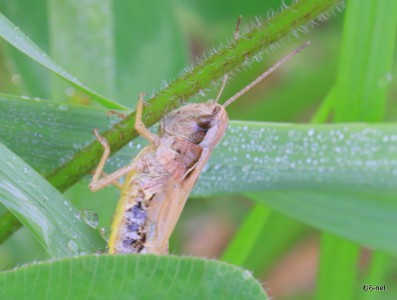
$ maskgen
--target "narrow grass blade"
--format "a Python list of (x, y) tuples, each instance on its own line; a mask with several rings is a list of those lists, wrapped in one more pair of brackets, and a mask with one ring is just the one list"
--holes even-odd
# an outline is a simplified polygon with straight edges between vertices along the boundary
[(340, 288), (336, 288), (330, 289), (327, 285), (323, 284), (318, 285), (316, 299), (326, 300), (343, 299), (347, 300), (354, 299), (357, 288), (355, 283), (357, 282), (357, 266), (360, 250), (357, 244), (351, 242), (336, 236), (329, 234), (322, 236), (320, 260), (318, 279), (319, 283), (326, 282)]
[(379, 122), (384, 118), (388, 90), (393, 79), (392, 68), (395, 55), (395, 45), (397, 29), (397, 2), (393, 0), (385, 1), (367, 1), (363, 2), (347, 1), (343, 40), (336, 85), (337, 91), (334, 99), (335, 109), (335, 121), (341, 122), (356, 121)]
[(250, 193), (249, 196), (254, 200), (260, 203), (264, 203), (273, 208), (301, 221), (327, 232), (331, 232), (370, 248), (385, 250), (391, 253), (397, 254), (397, 240), (393, 238), (397, 235), (397, 203), (395, 193), (390, 194), (384, 193), (372, 193), (364, 191), (358, 191), (354, 192), (325, 190), (320, 191), (312, 190), (291, 190), (287, 191), (269, 191), (258, 193)]
[[(116, 86), (117, 78), (115, 72), (114, 26), (113, 5), (113, 1), (109, 0), (95, 0), (67, 1), (47, 0), (48, 16), (48, 24), (50, 47), (50, 52), (52, 59), (61, 65), (67, 66), (68, 70), (92, 89), (104, 95), (108, 98), (116, 99)], [(65, 91), (73, 97), (78, 98), (78, 93), (71, 89), (69, 83), (52, 76), (52, 90), (51, 99), (61, 99), (65, 98)]]
[[(48, 29), (46, 0), (29, 1), (23, 0), (2, 0), (0, 3), (0, 11), (9, 19), (14, 23), (32, 40), (45, 52), (49, 53)], [(3, 43), (5, 58), (7, 60), (14, 77), (14, 82), (17, 87), (21, 89), (24, 95), (28, 95), (32, 97), (38, 97), (46, 99), (50, 98), (50, 72), (44, 67), (40, 65), (10, 44)], [(26, 16), (26, 12), (29, 12), (29, 17)]]
[[(397, 21), (397, 1), (347, 1), (342, 44), (336, 85), (328, 97), (327, 101), (332, 99), (334, 111), (334, 120), (338, 122), (355, 122), (359, 121), (376, 122), (381, 122), (384, 116), (388, 90), (392, 79), (391, 73), (393, 60), (395, 56), (394, 49), (396, 39)], [(320, 264), (319, 276), (316, 299), (344, 299), (348, 300), (353, 298), (355, 288), (359, 285), (357, 264), (358, 260), (359, 246), (340, 239), (328, 233), (324, 233)], [(370, 225), (368, 234), (365, 238), (357, 231), (355, 236), (347, 237), (352, 240), (359, 241), (363, 244), (371, 246), (377, 249), (384, 249), (396, 253), (395, 245), (387, 244), (387, 239), (393, 240), (396, 233), (387, 228), (396, 216), (390, 217), (390, 212), (383, 208), (387, 206), (395, 206), (395, 192), (394, 195), (387, 196), (381, 195), (372, 197), (372, 205), (367, 202), (368, 195), (357, 195), (366, 209), (373, 207), (375, 211), (351, 210), (351, 219), (345, 219), (345, 224), (351, 225), (355, 222)], [(341, 206), (339, 210), (350, 211), (346, 206)], [(329, 201), (337, 202), (342, 197), (338, 197)], [(376, 233), (382, 226), (386, 231), (381, 230)]]
[(63, 196), (28, 165), (13, 153), (4, 145), (0, 143), (0, 201), (29, 229), (46, 249), (52, 257), (59, 257), (77, 255), (83, 253), (94, 252), (104, 248), (104, 243), (96, 232), (81, 220), (79, 213)]
[(0, 36), (12, 45), (36, 61), (70, 83), (74, 86), (92, 96), (94, 100), (106, 107), (120, 109), (124, 108), (124, 106), (105, 98), (83, 84), (58, 65), (26, 36), (13, 24), (3, 15), (0, 12)]
[(243, 224), (240, 226), (239, 231), (235, 234), (235, 238), (229, 243), (227, 250), (223, 254), (221, 258), (222, 260), (239, 266), (243, 266), (245, 262), (248, 258), (259, 236), (267, 222), (270, 212), (269, 208), (261, 204), (256, 204), (249, 214), (245, 219)]

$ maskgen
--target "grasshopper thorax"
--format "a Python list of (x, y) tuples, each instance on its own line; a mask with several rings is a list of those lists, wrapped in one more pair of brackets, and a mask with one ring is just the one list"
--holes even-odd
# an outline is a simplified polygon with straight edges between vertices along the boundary
[[(202, 145), (204, 147), (208, 146), (215, 147), (218, 143), (227, 127), (227, 123), (228, 119), (227, 114), (223, 106), (216, 103), (201, 103), (197, 104), (189, 104), (167, 114), (162, 120), (160, 124), (160, 135), (164, 135), (164, 134), (177, 136), (189, 141), (189, 142)], [(219, 136), (220, 131), (223, 133)]]

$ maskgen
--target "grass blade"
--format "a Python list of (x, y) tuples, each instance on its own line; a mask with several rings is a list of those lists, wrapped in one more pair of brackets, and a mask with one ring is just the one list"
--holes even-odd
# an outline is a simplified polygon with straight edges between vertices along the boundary
[(260, 203), (264, 203), (274, 209), (324, 231), (333, 233), (371, 248), (379, 249), (387, 251), (391, 253), (397, 253), (397, 242), (393, 237), (397, 235), (397, 204), (395, 193), (387, 194), (359, 191), (353, 192), (325, 190), (291, 190), (289, 191), (269, 191), (258, 193), (250, 193), (249, 196), (254, 200)]
[[(283, 124), (259, 122), (231, 121), (229, 129), (222, 143), (215, 149), (210, 161), (201, 176), (194, 195), (208, 195), (218, 193), (300, 188), (360, 191), (364, 190), (395, 192), (397, 188), (397, 145), (396, 124), (367, 124), (363, 123), (345, 124)], [(93, 139), (92, 129), (98, 127), (103, 130), (111, 126), (112, 120), (107, 119), (105, 110), (84, 107), (76, 105), (55, 104), (51, 101), (37, 100), (33, 101), (3, 96), (0, 100), (0, 117), (3, 121), (3, 130), (0, 134), (0, 139), (17, 154), (42, 173), (46, 174), (61, 164)], [(142, 138), (130, 144), (110, 160), (108, 172), (128, 163), (132, 158), (144, 146)]]
[(58, 65), (47, 55), (26, 36), (13, 24), (2, 14), (0, 12), (0, 36), (6, 40), (9, 43), (45, 67), (70, 83), (74, 86), (92, 96), (94, 100), (106, 107), (110, 108), (121, 109), (125, 107), (105, 98), (83, 84)]
[(268, 217), (271, 212), (269, 208), (261, 204), (254, 205), (254, 207), (245, 219), (243, 224), (240, 227), (238, 233), (235, 234), (235, 238), (230, 242), (226, 251), (222, 255), (221, 259), (234, 265), (243, 266), (245, 262), (248, 258), (254, 247), (260, 234), (268, 221)]
[[(29, 1), (23, 0), (2, 0), (0, 3), (0, 11), (9, 19), (14, 23), (38, 45), (42, 49), (46, 52), (49, 53), (48, 29), (46, 0)], [(4, 47), (4, 51), (6, 55), (5, 59), (9, 60), (8, 64), (12, 66), (11, 68), (12, 72), (17, 79), (23, 81), (19, 83), (23, 93), (32, 97), (50, 98), (50, 72), (44, 67), (40, 65), (10, 44), (2, 43)], [(26, 17), (26, 12), (29, 12), (29, 17)]]
[(334, 99), (335, 107), (335, 121), (342, 122), (355, 121), (380, 122), (384, 116), (387, 94), (393, 77), (391, 72), (395, 55), (394, 51), (397, 29), (397, 2), (392, 0), (386, 1), (367, 1), (363, 3), (358, 3), (354, 1), (347, 2), (342, 49), (339, 63), (339, 67), (336, 85), (337, 92)]
[[(323, 234), (321, 245), (321, 254), (318, 279), (317, 293), (316, 298), (324, 300), (343, 299), (353, 299), (356, 291), (357, 271), (357, 262), (359, 257), (360, 249), (357, 244), (351, 242), (336, 236), (329, 234)], [(338, 286), (340, 288), (329, 288), (330, 283), (334, 287)], [(321, 284), (328, 281), (329, 285)]]
[[(46, 249), (52, 257), (59, 257), (77, 255), (84, 252), (88, 253), (97, 251), (104, 247), (104, 241), (102, 241), (97, 233), (80, 219), (79, 214), (65, 198), (55, 189), (29, 166), (12, 152), (4, 145), (0, 144), (0, 152), (1, 156), (0, 165), (0, 200), (35, 236)], [(1, 228), (2, 231), (8, 228)]]
[[(51, 58), (59, 64), (68, 67), (68, 71), (75, 75), (88, 86), (98, 92), (105, 95), (109, 98), (115, 99), (116, 82), (115, 67), (114, 38), (114, 23), (112, 1), (107, 0), (91, 1), (59, 1), (49, 0), (47, 3), (49, 19), (48, 23)], [(65, 92), (71, 85), (58, 78), (52, 77), (52, 93), (51, 98), (60, 99), (65, 98)], [(73, 97), (78, 98), (77, 94)]]
[[(337, 78), (335, 89), (329, 94), (334, 106), (334, 120), (338, 122), (360, 121), (377, 122), (383, 121), (388, 90), (392, 78), (391, 74), (397, 25), (397, 2), (392, 1), (368, 1), (364, 3), (348, 0), (345, 14), (343, 38)], [(324, 233), (317, 290), (317, 299), (352, 299), (354, 289), (359, 283), (357, 279), (358, 275), (357, 262), (359, 247), (330, 234)], [(389, 212), (385, 211), (379, 215), (369, 214), (365, 219), (372, 224), (372, 229), (378, 228), (375, 219), (383, 226), (388, 223), (387, 218)], [(373, 246), (377, 237), (371, 234), (363, 244)], [(373, 204), (380, 208), (383, 204), (385, 199), (375, 197)], [(393, 206), (395, 196), (387, 202)], [(383, 237), (391, 239), (391, 232)], [(364, 202), (367, 195), (362, 195), (361, 201)], [(388, 246), (389, 251), (396, 252)]]

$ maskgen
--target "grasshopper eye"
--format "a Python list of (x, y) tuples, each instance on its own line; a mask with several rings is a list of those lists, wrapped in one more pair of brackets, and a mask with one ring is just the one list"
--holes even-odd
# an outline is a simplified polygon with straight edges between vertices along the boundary
[(203, 115), (198, 118), (196, 122), (198, 127), (203, 130), (206, 131), (211, 127), (211, 122), (213, 118), (212, 116), (208, 115)]

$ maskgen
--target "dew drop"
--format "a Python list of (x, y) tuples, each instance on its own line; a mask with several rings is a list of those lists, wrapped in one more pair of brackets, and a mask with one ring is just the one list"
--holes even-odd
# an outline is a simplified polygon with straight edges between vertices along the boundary
[(71, 229), (71, 234), (72, 238), (77, 239), (78, 237), (77, 231), (76, 233), (75, 231)]
[(22, 83), (22, 77), (18, 74), (13, 74), (11, 77), (11, 82), (16, 85), (18, 85)]
[(78, 254), (79, 248), (77, 244), (73, 240), (69, 240), (67, 243), (67, 247), (71, 252), (73, 254)]
[(73, 97), (75, 94), (75, 89), (73, 87), (70, 87), (66, 88), (64, 92), (65, 92), (65, 95), (69, 97)]
[(66, 104), (60, 104), (58, 107), (59, 110), (62, 111), (67, 111), (69, 108), (70, 107)]
[(75, 212), (74, 215), (74, 216), (77, 220), (81, 220), (81, 217), (79, 212)]
[(251, 170), (251, 166), (249, 165), (244, 165), (242, 168), (242, 172), (247, 173)]
[(103, 239), (107, 242), (109, 241), (110, 235), (111, 232), (109, 228), (100, 228), (100, 234)]
[(252, 276), (253, 276), (251, 271), (247, 270), (245, 270), (242, 274), (244, 280), (247, 280), (252, 278)]
[(93, 210), (89, 209), (84, 209), (80, 210), (80, 215), (83, 221), (88, 225), (93, 228), (97, 228), (98, 226), (98, 217), (97, 213)]

